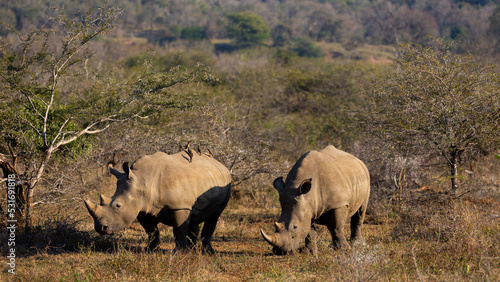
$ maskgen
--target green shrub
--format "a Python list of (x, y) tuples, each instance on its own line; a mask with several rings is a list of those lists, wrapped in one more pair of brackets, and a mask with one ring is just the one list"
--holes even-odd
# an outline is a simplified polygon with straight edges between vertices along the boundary
[(188, 27), (182, 28), (180, 35), (181, 39), (194, 41), (195, 40), (200, 40), (207, 39), (207, 35), (205, 31), (202, 27), (198, 26), (193, 26), (195, 27)]
[(270, 29), (267, 24), (263, 21), (261, 17), (256, 14), (252, 12), (242, 12), (238, 13), (232, 13), (227, 15), (228, 20), (229, 18), (230, 23), (227, 29), (229, 37), (234, 38), (236, 45), (242, 48), (250, 47), (261, 44), (270, 37)]
[(315, 58), (319, 58), (324, 56), (324, 54), (321, 48), (314, 46), (314, 45), (313, 41), (308, 38), (304, 37), (300, 37), (295, 40), (292, 48), (290, 49), (294, 52), (299, 56), (304, 57)]

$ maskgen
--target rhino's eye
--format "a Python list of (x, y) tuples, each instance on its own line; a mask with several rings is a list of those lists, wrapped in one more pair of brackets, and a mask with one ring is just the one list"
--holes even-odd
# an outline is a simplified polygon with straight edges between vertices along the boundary
[(121, 204), (120, 203), (116, 203), (115, 206), (115, 208), (120, 208), (121, 206)]
[(292, 230), (296, 230), (298, 227), (298, 226), (294, 224), (293, 226), (292, 224)]

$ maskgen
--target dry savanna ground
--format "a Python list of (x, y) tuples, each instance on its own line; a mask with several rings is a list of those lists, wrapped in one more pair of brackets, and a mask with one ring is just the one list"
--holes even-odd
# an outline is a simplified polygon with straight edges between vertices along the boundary
[[(161, 224), (161, 250), (153, 253), (144, 252), (148, 236), (137, 222), (119, 234), (111, 236), (99, 236), (93, 229), (93, 222), (81, 199), (86, 197), (95, 201), (100, 193), (110, 196), (114, 192), (116, 178), (88, 168), (69, 193), (50, 198), (44, 203), (35, 205), (35, 227), (30, 234), (17, 229), (16, 238), (16, 275), (8, 274), (6, 232), (0, 233), (2, 247), (0, 281), (194, 281), (284, 280), (315, 281), (333, 280), (386, 281), (430, 281), (500, 281), (500, 163), (494, 155), (476, 164), (474, 177), (462, 182), (463, 187), (457, 195), (446, 194), (447, 182), (433, 181), (440, 187), (408, 188), (393, 190), (383, 185), (372, 184), (371, 197), (363, 231), (364, 240), (351, 243), (351, 250), (331, 250), (331, 236), (324, 226), (319, 226), (318, 255), (299, 253), (288, 256), (273, 256), (270, 246), (260, 237), (260, 228), (273, 233), (273, 222), (278, 219), (280, 211), (277, 192), (273, 189), (267, 176), (255, 177), (233, 189), (233, 196), (219, 221), (212, 243), (216, 253), (210, 256), (197, 251), (189, 253), (173, 253), (174, 243), (172, 228)], [(47, 188), (44, 193), (56, 193)], [(82, 161), (83, 167), (88, 166), (87, 161)], [(376, 168), (370, 172), (376, 176)], [(350, 235), (346, 224), (346, 236)]]
[[(110, 236), (97, 236), (82, 204), (76, 208), (76, 220), (49, 219), (30, 235), (20, 234), (16, 239), (19, 245), (15, 276), (7, 273), (6, 254), (2, 256), (1, 281), (93, 281), (116, 280), (120, 281), (211, 280), (225, 281), (240, 280), (395, 280), (404, 281), (427, 280), (455, 280), (500, 281), (500, 214), (497, 200), (480, 200), (464, 196), (457, 199), (432, 191), (413, 194), (414, 201), (390, 205), (383, 201), (373, 201), (364, 228), (364, 240), (354, 244), (350, 250), (335, 251), (329, 248), (330, 236), (325, 227), (319, 227), (318, 256), (307, 253), (301, 253), (289, 256), (276, 256), (271, 253), (270, 246), (260, 237), (259, 228), (270, 231), (279, 213), (279, 208), (253, 208), (237, 201), (230, 204), (223, 214), (213, 239), (213, 245), (217, 252), (213, 255), (206, 255), (194, 251), (190, 253), (172, 253), (173, 245), (172, 229), (165, 226), (161, 228), (162, 243), (160, 252), (145, 253), (146, 234), (138, 224), (134, 224), (120, 235)], [(346, 226), (347, 237), (350, 229)]]

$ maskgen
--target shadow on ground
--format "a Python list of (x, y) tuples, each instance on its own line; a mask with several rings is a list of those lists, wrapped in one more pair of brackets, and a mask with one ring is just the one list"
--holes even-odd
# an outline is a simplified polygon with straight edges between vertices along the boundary
[[(146, 252), (145, 248), (146, 244), (146, 234), (140, 225), (134, 223), (127, 231), (114, 235), (108, 235), (102, 236), (98, 234), (93, 230), (82, 230), (78, 221), (68, 221), (64, 220), (54, 220), (35, 227), (29, 232), (22, 230), (17, 230), (15, 240), (15, 249), (17, 257), (27, 257), (42, 254), (78, 253), (88, 251), (106, 253), (113, 253), (121, 251), (136, 253)], [(221, 235), (222, 237), (213, 238), (213, 243), (217, 253), (224, 254), (243, 255), (262, 254), (262, 247), (263, 241), (259, 238), (234, 238), (230, 236)], [(250, 214), (234, 213), (232, 214), (223, 216), (225, 220), (232, 222), (239, 222), (243, 221), (252, 224), (271, 221), (275, 218), (275, 214)], [(166, 253), (172, 253), (174, 246), (174, 239), (170, 231), (162, 236), (160, 249), (155, 252)], [(1, 241), (7, 242), (9, 234), (3, 232), (0, 236)], [(8, 250), (2, 248), (2, 255), (6, 257)], [(163, 225), (162, 229), (166, 228), (171, 229)], [(197, 252), (196, 249), (190, 252)]]

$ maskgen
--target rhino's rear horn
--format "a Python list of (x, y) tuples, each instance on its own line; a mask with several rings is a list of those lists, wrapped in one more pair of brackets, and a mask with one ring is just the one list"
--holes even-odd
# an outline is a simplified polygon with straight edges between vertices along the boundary
[(283, 223), (281, 222), (275, 222), (274, 224), (275, 228), (275, 232), (278, 233), (282, 231), (285, 227)]
[(109, 205), (111, 202), (111, 198), (108, 197), (102, 194), (100, 194), (100, 205), (103, 206)]
[(268, 235), (261, 229), (261, 234), (266, 241), (273, 246), (277, 247), (281, 247), (282, 245), (281, 236), (280, 238), (278, 234)]

